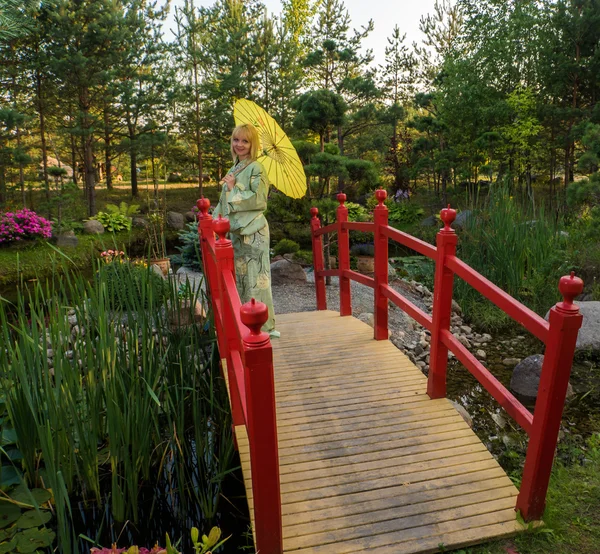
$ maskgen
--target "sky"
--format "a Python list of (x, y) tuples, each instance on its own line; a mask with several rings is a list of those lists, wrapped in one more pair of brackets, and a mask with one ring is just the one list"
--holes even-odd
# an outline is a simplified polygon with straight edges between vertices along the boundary
[[(364, 48), (373, 50), (375, 64), (382, 64), (384, 59), (384, 52), (387, 45), (387, 37), (391, 36), (393, 28), (397, 23), (401, 32), (407, 35), (405, 44), (410, 45), (414, 42), (421, 43), (423, 34), (419, 31), (419, 21), (422, 16), (433, 12), (434, 0), (344, 0), (345, 5), (350, 15), (352, 28), (358, 29), (368, 23), (369, 19), (374, 19), (374, 29), (363, 42)], [(182, 6), (184, 0), (171, 0), (171, 13), (166, 24), (166, 37), (169, 41), (172, 33), (168, 30), (174, 27), (174, 6)], [(262, 0), (271, 14), (279, 14), (281, 10), (280, 0)], [(211, 6), (216, 0), (195, 0), (195, 5)]]

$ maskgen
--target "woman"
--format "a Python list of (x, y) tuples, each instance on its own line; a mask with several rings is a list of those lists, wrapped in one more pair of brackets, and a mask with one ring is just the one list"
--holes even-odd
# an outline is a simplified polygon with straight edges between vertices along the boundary
[(220, 215), (230, 218), (230, 237), (234, 250), (237, 287), (242, 303), (248, 302), (252, 297), (268, 306), (269, 317), (262, 329), (277, 338), (280, 334), (274, 329), (275, 323), (272, 297), (269, 249), (270, 245), (269, 227), (263, 212), (266, 208), (269, 183), (265, 169), (256, 159), (260, 150), (260, 141), (257, 130), (253, 125), (247, 124), (235, 127), (231, 137), (231, 149), (234, 165), (223, 179), (224, 183), (219, 202), (213, 213), (213, 219)]

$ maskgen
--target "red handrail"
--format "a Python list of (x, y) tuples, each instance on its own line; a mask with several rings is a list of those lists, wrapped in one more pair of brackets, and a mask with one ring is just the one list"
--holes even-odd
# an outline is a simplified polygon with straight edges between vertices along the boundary
[[(337, 196), (339, 203), (337, 223), (320, 228), (317, 208), (311, 208), (314, 265), (318, 310), (326, 309), (324, 275), (340, 276), (340, 314), (351, 314), (350, 279), (374, 288), (374, 339), (381, 340), (388, 339), (387, 318), (389, 299), (431, 332), (430, 366), (427, 391), (431, 398), (445, 397), (448, 352), (452, 351), (458, 359), (530, 436), (521, 487), (516, 506), (526, 521), (540, 519), (544, 510), (546, 496), (578, 332), (583, 319), (572, 299), (583, 291), (583, 282), (573, 274), (560, 280), (559, 288), (564, 300), (551, 308), (548, 323), (456, 257), (457, 236), (451, 226), (457, 213), (449, 206), (439, 213), (444, 226), (437, 234), (435, 247), (389, 226), (385, 190), (374, 192), (379, 204), (374, 210), (374, 223), (347, 222), (346, 196), (342, 192)], [(452, 295), (454, 275), (458, 276), (545, 343), (546, 348), (535, 411), (533, 415), (450, 333)], [(435, 260), (434, 294), (432, 315), (427, 314), (388, 285), (388, 238)], [(349, 270), (349, 230), (374, 233), (375, 257), (375, 275), (371, 278)], [(338, 233), (339, 269), (324, 271), (321, 234), (334, 231)]]
[[(253, 300), (241, 306), (235, 282), (234, 255), (231, 241), (225, 237), (229, 230), (229, 221), (223, 217), (214, 221), (208, 213), (210, 202), (203, 197), (196, 203), (200, 211), (198, 228), (204, 273), (212, 306), (220, 356), (225, 362), (229, 386), (234, 432), (236, 427), (245, 425), (249, 443), (253, 494), (254, 526), (257, 552), (268, 554), (282, 554), (283, 548), (279, 464), (276, 421), (272, 350), (269, 335), (260, 330), (268, 317), (267, 306)], [(215, 232), (220, 237), (215, 242)]]

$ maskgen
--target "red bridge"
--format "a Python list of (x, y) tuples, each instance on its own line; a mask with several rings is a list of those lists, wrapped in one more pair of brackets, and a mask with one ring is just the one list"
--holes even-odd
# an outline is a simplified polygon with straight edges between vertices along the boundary
[[(378, 202), (372, 223), (349, 222), (344, 193), (338, 195), (337, 223), (321, 228), (316, 207), (311, 210), (317, 311), (276, 316), (281, 338), (271, 344), (268, 335), (260, 330), (267, 317), (265, 305), (252, 302), (242, 306), (236, 289), (233, 250), (226, 236), (230, 225), (226, 219), (212, 220), (207, 199), (198, 200), (202, 257), (210, 292), (224, 376), (227, 382), (237, 443), (242, 464), (256, 548), (260, 554), (382, 552), (397, 554), (447, 550), (517, 533), (524, 528), (517, 520), (517, 510), (526, 522), (541, 520), (547, 491), (581, 315), (572, 299), (583, 291), (583, 282), (572, 274), (560, 279), (559, 288), (564, 300), (551, 308), (548, 322), (532, 312), (456, 257), (457, 236), (451, 227), (457, 213), (449, 207), (440, 211), (444, 227), (439, 231), (435, 247), (389, 226), (385, 191), (375, 191)], [(546, 347), (535, 412), (531, 414), (449, 331), (454, 275), (461, 278), (545, 343)], [(447, 359), (450, 350), (530, 437), (520, 492), (445, 396)], [(388, 285), (388, 244), (390, 239), (436, 261), (432, 315), (425, 313)], [(431, 333), (430, 370), (427, 378), (388, 339), (388, 303), (392, 301)], [(374, 278), (350, 270), (349, 231), (373, 232), (375, 249)], [(374, 329), (352, 317), (350, 279), (374, 288)], [(338, 236), (339, 269), (324, 271), (321, 235), (334, 231)], [(324, 279), (328, 275), (339, 277), (340, 314), (327, 311)]]

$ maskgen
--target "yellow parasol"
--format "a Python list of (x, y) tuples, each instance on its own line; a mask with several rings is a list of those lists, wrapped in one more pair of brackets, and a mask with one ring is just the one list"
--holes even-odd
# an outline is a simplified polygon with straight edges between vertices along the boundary
[(263, 109), (253, 102), (245, 99), (236, 100), (234, 108), (234, 117), (236, 125), (251, 124), (256, 127), (262, 144), (263, 154), (256, 159), (264, 166), (270, 181), (278, 190), (293, 198), (300, 198), (306, 194), (306, 178), (303, 166), (294, 147), (289, 139), (274, 119)]

